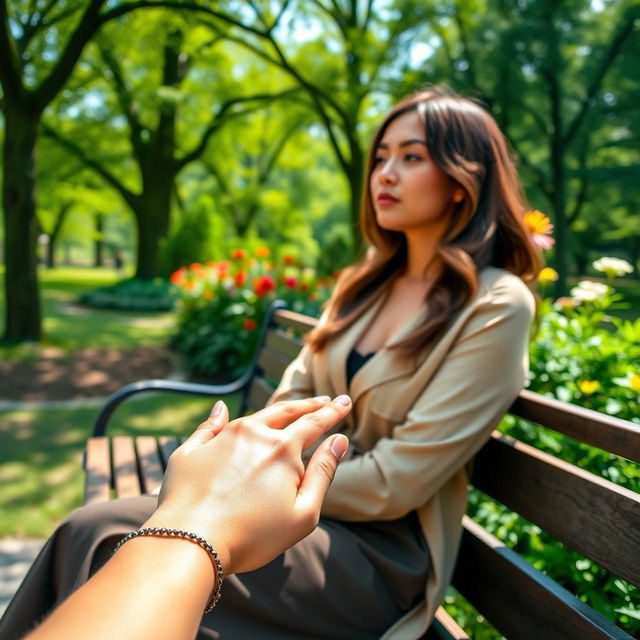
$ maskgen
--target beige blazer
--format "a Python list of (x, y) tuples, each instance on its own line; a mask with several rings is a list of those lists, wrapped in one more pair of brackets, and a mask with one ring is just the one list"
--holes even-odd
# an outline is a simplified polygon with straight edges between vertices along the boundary
[[(313, 354), (305, 347), (287, 370), (271, 401), (324, 394), (332, 396), (347, 392), (353, 399), (353, 410), (347, 419), (331, 431), (347, 433), (354, 448), (363, 454), (341, 462), (322, 509), (322, 515), (346, 521), (397, 519), (415, 509), (430, 550), (431, 566), (423, 601), (384, 633), (383, 639), (418, 639), (426, 630), (451, 578), (461, 533), (461, 521), (467, 500), (467, 477), (464, 466), (482, 446), (525, 382), (528, 367), (527, 346), (535, 305), (533, 295), (517, 276), (493, 267), (482, 270), (479, 291), (435, 346), (413, 358), (401, 359), (384, 347), (355, 374), (349, 389), (346, 382), (346, 359), (382, 304), (379, 300), (349, 328), (319, 353)], [(391, 340), (391, 344), (410, 332), (428, 311), (427, 307), (414, 318), (408, 318), (405, 327)]]

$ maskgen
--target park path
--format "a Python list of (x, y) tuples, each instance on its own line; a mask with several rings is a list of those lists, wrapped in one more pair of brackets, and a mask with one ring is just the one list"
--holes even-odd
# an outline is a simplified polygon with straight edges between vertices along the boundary
[(2, 539), (0, 543), (0, 616), (2, 616), (17, 589), (43, 544), (45, 540), (35, 539), (24, 540)]

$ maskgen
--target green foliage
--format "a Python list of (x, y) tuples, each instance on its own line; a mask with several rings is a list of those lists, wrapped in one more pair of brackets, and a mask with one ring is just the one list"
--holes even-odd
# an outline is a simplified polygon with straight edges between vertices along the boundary
[(80, 303), (91, 307), (103, 309), (113, 309), (129, 311), (167, 311), (173, 309), (175, 301), (173, 291), (168, 281), (158, 278), (151, 281), (145, 281), (131, 278), (112, 285), (95, 289), (82, 293), (79, 298)]
[(193, 371), (210, 377), (215, 376), (231, 379), (240, 374), (250, 361), (255, 350), (261, 324), (268, 308), (275, 299), (285, 300), (292, 310), (317, 316), (321, 304), (328, 296), (333, 283), (331, 279), (323, 281), (317, 279), (313, 269), (301, 267), (291, 256), (282, 256), (275, 264), (269, 260), (270, 250), (263, 246), (255, 249), (256, 258), (251, 258), (245, 249), (234, 249), (230, 261), (212, 262), (204, 266), (198, 263), (179, 269), (171, 277), (179, 297), (179, 328), (171, 344), (185, 356), (187, 364)]

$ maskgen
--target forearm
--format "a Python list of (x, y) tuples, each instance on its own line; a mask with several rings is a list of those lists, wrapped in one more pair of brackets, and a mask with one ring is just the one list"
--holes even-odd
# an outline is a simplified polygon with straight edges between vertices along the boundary
[(151, 637), (157, 640), (190, 640), (195, 637), (203, 612), (215, 581), (213, 566), (207, 553), (197, 545), (183, 539), (140, 537), (131, 540), (122, 546), (109, 562), (72, 596), (66, 600), (27, 640), (66, 640), (70, 638), (90, 638), (94, 640), (138, 640), (144, 637)]

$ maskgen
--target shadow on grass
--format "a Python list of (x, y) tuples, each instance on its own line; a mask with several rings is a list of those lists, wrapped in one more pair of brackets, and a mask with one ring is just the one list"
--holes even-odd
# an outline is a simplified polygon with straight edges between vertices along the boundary
[[(0, 536), (31, 536), (44, 537), (50, 534), (56, 524), (72, 510), (82, 504), (84, 481), (81, 465), (82, 454), (97, 414), (97, 409), (57, 409), (50, 410), (1, 412), (0, 420)], [(207, 417), (215, 399), (187, 397), (167, 394), (158, 395), (129, 401), (118, 409), (110, 426), (109, 434), (187, 435)], [(232, 413), (237, 406), (237, 398), (232, 398), (227, 401)]]

